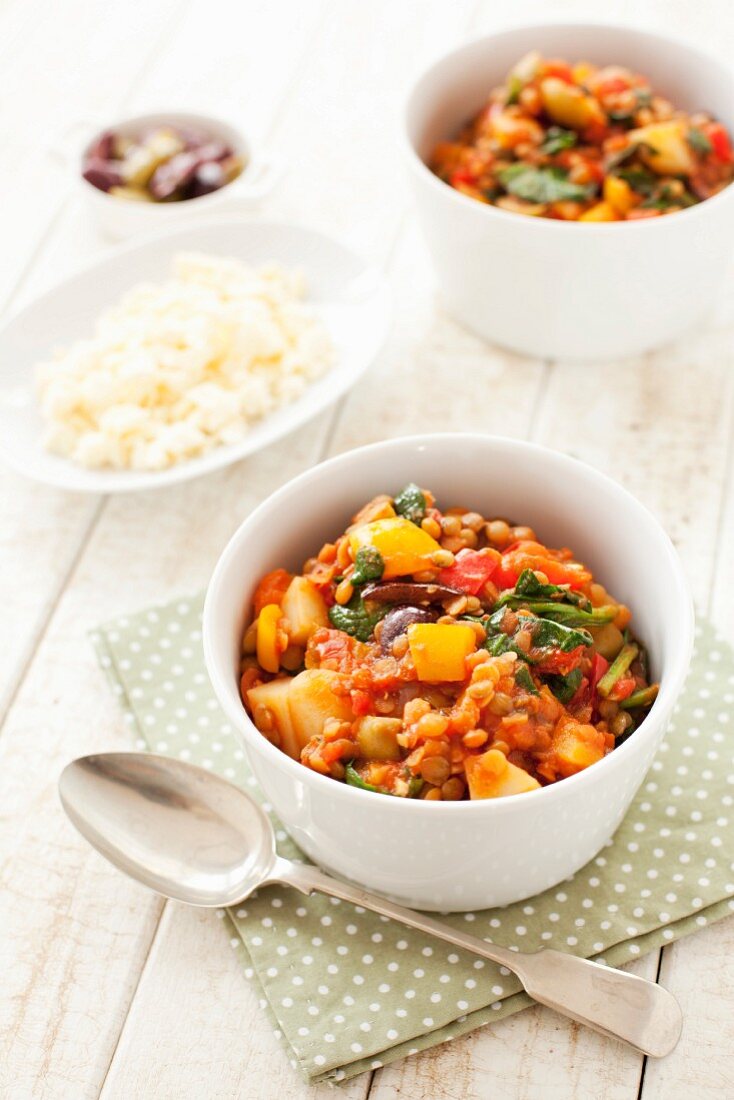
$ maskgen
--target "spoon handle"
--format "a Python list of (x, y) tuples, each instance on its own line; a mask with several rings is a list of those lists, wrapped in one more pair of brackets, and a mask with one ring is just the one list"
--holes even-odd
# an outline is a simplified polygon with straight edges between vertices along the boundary
[(267, 881), (288, 884), (306, 894), (316, 891), (359, 905), (502, 965), (515, 973), (530, 996), (564, 1015), (601, 1033), (618, 1038), (646, 1054), (660, 1058), (673, 1050), (679, 1040), (683, 1015), (675, 998), (662, 987), (631, 974), (561, 952), (547, 949), (531, 954), (516, 952), (456, 930), (448, 925), (328, 875), (311, 865), (293, 863), (278, 857)]

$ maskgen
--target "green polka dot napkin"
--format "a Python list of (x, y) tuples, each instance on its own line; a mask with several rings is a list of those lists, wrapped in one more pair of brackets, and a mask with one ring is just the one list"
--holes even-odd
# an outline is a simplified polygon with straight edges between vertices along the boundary
[[(692, 669), (667, 737), (622, 826), (600, 855), (569, 880), (530, 901), (500, 909), (446, 916), (448, 923), (523, 952), (549, 946), (618, 965), (719, 919), (734, 910), (734, 892), (730, 816), (734, 792), (734, 733), (729, 722), (734, 696), (734, 653), (709, 627), (702, 626)], [(530, 1004), (511, 972), (354, 906), (317, 895), (307, 898), (285, 887), (269, 887), (238, 908), (218, 913), (247, 978), (257, 983), (277, 1036), (285, 1042), (292, 1061), (308, 1078), (338, 1081), (455, 1037)], [(200, 631), (201, 597), (157, 607), (106, 625), (93, 635), (99, 658), (138, 738), (137, 747), (174, 755), (215, 770), (261, 797), (231, 725), (225, 720), (212, 693), (204, 667)], [(278, 847), (283, 856), (298, 858), (299, 851), (276, 820)]]

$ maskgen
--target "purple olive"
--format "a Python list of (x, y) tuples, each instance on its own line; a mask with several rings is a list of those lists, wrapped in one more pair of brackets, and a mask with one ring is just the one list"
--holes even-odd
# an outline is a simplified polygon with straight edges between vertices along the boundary
[(192, 151), (185, 151), (175, 155), (156, 168), (148, 184), (148, 188), (152, 196), (159, 201), (171, 198), (178, 191), (182, 190), (192, 178), (200, 162), (199, 155)]
[(85, 161), (94, 160), (109, 160), (114, 158), (115, 137), (112, 131), (106, 131), (100, 135), (89, 149), (85, 157)]
[(415, 623), (434, 623), (438, 617), (438, 613), (432, 609), (409, 606), (397, 606), (390, 610), (381, 621), (380, 640), (380, 645), (383, 652), (389, 652), (395, 639), (407, 632), (409, 626)]
[(207, 161), (197, 167), (190, 184), (190, 197), (195, 198), (218, 190), (227, 182), (224, 171), (220, 163), (213, 161)]
[(434, 582), (394, 581), (388, 581), (367, 585), (362, 590), (362, 598), (376, 602), (422, 604), (440, 603), (444, 601), (461, 595), (460, 590)]
[(210, 140), (198, 146), (192, 147), (192, 151), (198, 153), (199, 163), (207, 161), (222, 161), (232, 154), (231, 148), (224, 143)]
[(115, 163), (97, 158), (86, 158), (83, 167), (83, 178), (98, 189), (107, 192), (114, 187), (121, 186), (123, 181)]

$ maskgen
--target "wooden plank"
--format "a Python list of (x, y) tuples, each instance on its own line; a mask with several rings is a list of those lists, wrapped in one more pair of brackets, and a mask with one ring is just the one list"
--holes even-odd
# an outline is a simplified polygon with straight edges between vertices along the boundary
[[(289, 1061), (252, 984), (245, 979), (219, 922), (212, 913), (168, 903), (147, 961), (129, 1019), (122, 1032), (111, 1071), (101, 1091), (102, 1100), (127, 1100), (131, 1097), (154, 1097), (158, 1100), (179, 1100), (183, 1097), (237, 1097), (243, 1100), (273, 1100), (276, 1096), (293, 1100), (326, 1100), (336, 1094), (329, 1085), (309, 1086)], [(338, 1093), (346, 1100), (366, 1100), (371, 1076), (367, 1073), (342, 1086)]]
[[(429, 1051), (378, 1070), (374, 1077), (370, 1100), (471, 1100), (563, 1100), (601, 1097), (605, 1100), (629, 1100), (636, 1096), (642, 1060), (632, 1049), (604, 1038), (539, 1006), (529, 1009)], [(637, 960), (629, 969), (643, 977), (655, 979), (655, 964), (652, 958)]]
[[(170, 104), (171, 108), (196, 109), (232, 117), (236, 125), (243, 103), (251, 129), (265, 133), (297, 69), (297, 58), (306, 48), (323, 15), (323, 5), (270, 4), (265, 1), (227, 9), (227, 22), (238, 52), (226, 58), (210, 47), (213, 37), (211, 8), (204, 4), (190, 6), (174, 24), (171, 19), (171, 0), (158, 0), (139, 28), (143, 44), (125, 50), (131, 20), (123, 7), (103, 19), (92, 19), (86, 39), (90, 51), (98, 51), (102, 63), (112, 51), (99, 94), (89, 85), (79, 102), (89, 101), (94, 90), (95, 109), (113, 116), (123, 107), (120, 87), (130, 87), (127, 110), (140, 111)], [(7, 656), (0, 669), (0, 722), (62, 588), (100, 510), (99, 499), (40, 486), (3, 467), (0, 471), (0, 551), (3, 615), (0, 621), (0, 641)], [(45, 241), (32, 269), (16, 288), (14, 304), (23, 303), (109, 243), (100, 238), (83, 204), (75, 202), (63, 213)], [(37, 196), (30, 196), (21, 218), (26, 224), (34, 219)], [(143, 81), (136, 78), (148, 53), (156, 64)], [(52, 181), (43, 173), (47, 186), (59, 190), (57, 171), (51, 163)], [(191, 67), (194, 77), (181, 88), (181, 67)], [(67, 105), (69, 122), (80, 107), (72, 94)], [(89, 12), (81, 0), (75, 23), (82, 25)], [(45, 35), (35, 47), (42, 56), (47, 48)], [(97, 80), (97, 68), (85, 71), (90, 82)], [(39, 120), (28, 114), (28, 126), (39, 125)], [(277, 52), (281, 63), (275, 67), (271, 61)], [(30, 112), (35, 101), (32, 96), (25, 109)], [(42, 199), (51, 206), (51, 192)], [(18, 257), (16, 275), (22, 265)]]
[[(134, 19), (123, 5), (101, 5), (92, 0), (67, 0), (57, 19), (49, 10), (40, 19), (37, 8), (16, 0), (0, 10), (0, 31), (5, 47), (0, 85), (5, 93), (0, 98), (0, 123), (4, 144), (3, 204), (0, 208), (0, 232), (5, 262), (0, 271), (0, 306), (6, 306), (22, 272), (37, 258), (37, 250), (70, 193), (72, 176), (50, 153), (64, 129), (82, 122), (96, 112), (108, 117), (120, 111), (134, 82), (141, 80), (151, 57), (155, 57), (183, 0), (161, 0), (141, 6)], [(92, 63), (72, 64), (81, 47)], [(82, 130), (66, 146), (74, 153)]]
[[(151, 580), (151, 598), (160, 598), (161, 591), (190, 591), (192, 585), (171, 574), (192, 514), (198, 515), (205, 545), (186, 554), (186, 571), (196, 556), (203, 585), (226, 537), (255, 501), (298, 470), (312, 464), (329, 441), (329, 417), (290, 440), (288, 449), (274, 448), (232, 470), (201, 483), (180, 487), (175, 517), (171, 518), (144, 498), (112, 500), (84, 558), (94, 562), (108, 549), (112, 557), (125, 530), (145, 528), (154, 546), (169, 545), (171, 562), (147, 563), (144, 573)], [(360, 69), (364, 29), (351, 24), (348, 39), (340, 45), (333, 27), (319, 39), (318, 49), (301, 78), (298, 115), (284, 113), (271, 147), (289, 153), (295, 164), (308, 164), (312, 153), (313, 134), (335, 92), (330, 85), (323, 87), (310, 76), (323, 68), (322, 57), (338, 56), (356, 84), (364, 84)], [(179, 1028), (165, 1036), (165, 1055), (155, 1078), (156, 1095), (196, 1095), (188, 1084), (189, 1048), (194, 1033), (208, 1054), (209, 1065), (226, 1066), (221, 1073), (236, 1073), (230, 1040), (217, 1012), (209, 1012), (202, 1020), (201, 1006), (190, 982), (181, 977), (181, 993), (177, 1000)], [(107, 1078), (104, 1095), (121, 1096), (144, 1086), (152, 1020), (160, 1018), (171, 991), (166, 979), (150, 965), (136, 995)], [(347, 228), (347, 208), (330, 213), (317, 157), (307, 172), (285, 179), (273, 203), (286, 215), (299, 209), (311, 224), (321, 225), (333, 232)], [(365, 194), (360, 216), (368, 252), (376, 262), (385, 263), (390, 253), (402, 211), (396, 208), (392, 221), (382, 228), (381, 197), (362, 181), (359, 189)], [(175, 906), (161, 925), (154, 952), (177, 956), (187, 944), (192, 976), (205, 961), (184, 910)], [(285, 1062), (285, 1086), (278, 1075), (270, 1085), (255, 1069), (243, 1089), (248, 1098), (277, 1096), (285, 1087), (287, 1096), (300, 1096), (298, 1079)], [(370, 103), (358, 99), (348, 113), (352, 125), (364, 134), (365, 163), (373, 163), (372, 173), (382, 170), (366, 139), (379, 145), (381, 136), (362, 126), (362, 112), (371, 112)], [(251, 1047), (273, 1047), (265, 1017), (260, 1012), (246, 1023), (252, 1035)], [(435, 39), (451, 30), (458, 15), (454, 13), (422, 23), (422, 35)], [(384, 58), (380, 81), (388, 90), (400, 75), (397, 50)], [(410, 22), (411, 14), (384, 3), (386, 18)], [(348, 1087), (364, 1096), (366, 1079)], [(249, 1053), (258, 1068), (266, 1065), (259, 1053)], [(393, 333), (385, 358), (395, 358)], [(414, 321), (421, 325), (423, 316), (414, 314)], [(154, 1042), (163, 1042), (156, 1028)], [(123, 607), (131, 606), (126, 594)]]
[[(330, 420), (329, 413), (292, 438), (286, 451), (278, 447), (210, 478), (161, 493), (114, 499), (109, 503), (71, 579), (8, 718), (0, 747), (1, 784), (18, 793), (14, 818), (30, 817), (34, 806), (36, 831), (56, 837), (77, 856), (82, 845), (66, 826), (51, 794), (55, 777), (64, 761), (77, 753), (120, 743), (107, 733), (115, 703), (109, 698), (105, 715), (90, 707), (97, 691), (105, 692), (84, 638), (85, 630), (109, 615), (204, 584), (223, 544), (251, 505), (292, 474), (316, 461), (321, 452)], [(75, 936), (81, 943), (72, 955), (79, 998), (90, 1016), (106, 1020), (105, 1030), (90, 1037), (91, 1052), (74, 1045), (74, 1019), (63, 1011), (42, 1060), (29, 1037), (50, 1030), (50, 1015), (65, 1001), (67, 973), (52, 967), (50, 980), (32, 964), (41, 930), (26, 911), (28, 872), (8, 837), (0, 849), (8, 852), (3, 873), (16, 881), (21, 898), (6, 915), (5, 946), (13, 939), (15, 954), (24, 960), (16, 970), (13, 999), (0, 1010), (8, 1016), (1, 1034), (23, 1037), (13, 1048), (13, 1060), (24, 1060), (24, 1083), (34, 1082), (40, 1092), (50, 1064), (59, 1080), (83, 1094), (95, 1094), (104, 1060), (109, 1058), (130, 1001), (131, 987), (119, 975), (139, 973), (157, 911), (156, 902), (141, 903), (133, 885), (116, 883), (115, 903), (125, 916), (123, 927), (113, 926), (103, 950), (98, 940), (93, 958), (80, 931)], [(94, 900), (95, 919), (107, 926), (109, 898), (90, 877), (85, 863), (65, 874), (47, 881), (42, 908), (65, 910), (70, 896)], [(316, 173), (286, 181), (303, 209), (325, 209), (322, 176)], [(361, 217), (381, 246), (372, 248), (373, 257), (385, 260), (391, 246), (390, 233), (380, 235), (381, 211), (376, 202), (364, 201)], [(297, 165), (306, 159), (310, 138), (294, 116), (282, 132)], [(142, 997), (129, 1021), (131, 1040), (147, 1031), (149, 1018), (162, 1009)], [(213, 1015), (201, 1040), (214, 1065), (219, 1059), (219, 1024)], [(423, 21), (424, 33), (442, 37), (455, 15)], [(185, 1065), (191, 1049), (191, 1033), (183, 1029), (177, 1062)], [(124, 1080), (124, 1065), (114, 1059), (109, 1088)], [(361, 39), (355, 36), (349, 43), (357, 74)], [(308, 65), (315, 71), (325, 66), (318, 53), (311, 54)], [(54, 960), (65, 949), (54, 940), (47, 947)], [(173, 924), (161, 933), (176, 943), (178, 934)], [(387, 72), (397, 71), (398, 51), (394, 49)], [(336, 46), (332, 35), (324, 38), (324, 49)], [(252, 45), (272, 54), (275, 44)], [(193, 1011), (194, 999), (185, 1002), (185, 1012)], [(192, 538), (191, 517), (196, 515), (196, 534)], [(25, 834), (28, 851), (37, 842)], [(67, 925), (64, 942), (72, 935)]]

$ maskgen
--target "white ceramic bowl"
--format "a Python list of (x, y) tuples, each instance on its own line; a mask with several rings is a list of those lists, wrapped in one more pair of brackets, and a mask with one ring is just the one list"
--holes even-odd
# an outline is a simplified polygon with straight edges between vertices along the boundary
[[(113, 248), (35, 299), (0, 325), (0, 457), (26, 476), (69, 490), (102, 494), (159, 488), (204, 475), (256, 452), (298, 428), (346, 393), (369, 366), (385, 341), (390, 319), (390, 295), (380, 271), (325, 234), (297, 225), (232, 217), (194, 219), (143, 239)], [(92, 332), (100, 314), (141, 281), (159, 282), (168, 276), (175, 255), (188, 251), (233, 258), (255, 265), (273, 262), (304, 272), (308, 303), (328, 330), (335, 350), (335, 364), (326, 374), (310, 383), (299, 397), (254, 422), (240, 442), (224, 445), (161, 470), (86, 468), (43, 447), (44, 425), (34, 387), (35, 365), (51, 358), (55, 349), (67, 347)]]
[[(127, 118), (102, 126), (97, 122), (83, 124), (84, 137), (81, 147), (71, 161), (71, 167), (77, 178), (79, 188), (100, 230), (111, 239), (123, 239), (139, 233), (165, 229), (186, 217), (196, 216), (213, 211), (221, 213), (225, 204), (254, 202), (264, 196), (274, 184), (280, 172), (276, 163), (257, 153), (242, 132), (228, 123), (214, 117), (177, 111), (164, 111)], [(224, 141), (244, 162), (245, 167), (238, 177), (215, 192), (189, 200), (165, 203), (149, 203), (126, 200), (104, 192), (82, 177), (84, 155), (105, 130), (132, 137), (151, 127), (172, 125), (199, 131), (215, 140)]]
[[(692, 603), (677, 554), (658, 522), (632, 495), (601, 473), (562, 454), (527, 443), (480, 435), (444, 434), (391, 440), (342, 454), (292, 480), (258, 507), (233, 535), (213, 574), (204, 609), (204, 646), (208, 671), (217, 697), (242, 740), (249, 763), (277, 814), (302, 850), (322, 867), (371, 889), (422, 909), (460, 911), (506, 904), (550, 888), (590, 860), (615, 831), (649, 767), (686, 674), (693, 637)], [(243, 709), (238, 690), (240, 642), (256, 582), (276, 565), (297, 570), (322, 542), (342, 531), (357, 507), (378, 491), (395, 492), (411, 479), (432, 489), (445, 506), (458, 501), (487, 515), (505, 515), (531, 525), (552, 545), (570, 545), (617, 597), (632, 607), (634, 628), (650, 648), (653, 675), (662, 683), (657, 701), (637, 731), (608, 757), (582, 773), (535, 792), (488, 801), (437, 803), (382, 797), (327, 779), (286, 756), (259, 733)]]
[(693, 326), (717, 295), (734, 240), (734, 186), (688, 210), (660, 218), (626, 223), (570, 223), (512, 214), (469, 198), (438, 179), (425, 165), (437, 141), (451, 137), (477, 110), (518, 59), (535, 47), (547, 56), (627, 66), (648, 76), (654, 87), (682, 108), (708, 110), (734, 130), (734, 73), (720, 61), (666, 35), (626, 27), (584, 23), (554, 23), (507, 30), (482, 38), (447, 54), (420, 77), (408, 98), (404, 124), (409, 168), (420, 217), (448, 311), (481, 337), (527, 354), (571, 358), (609, 358), (638, 353), (672, 340)]

